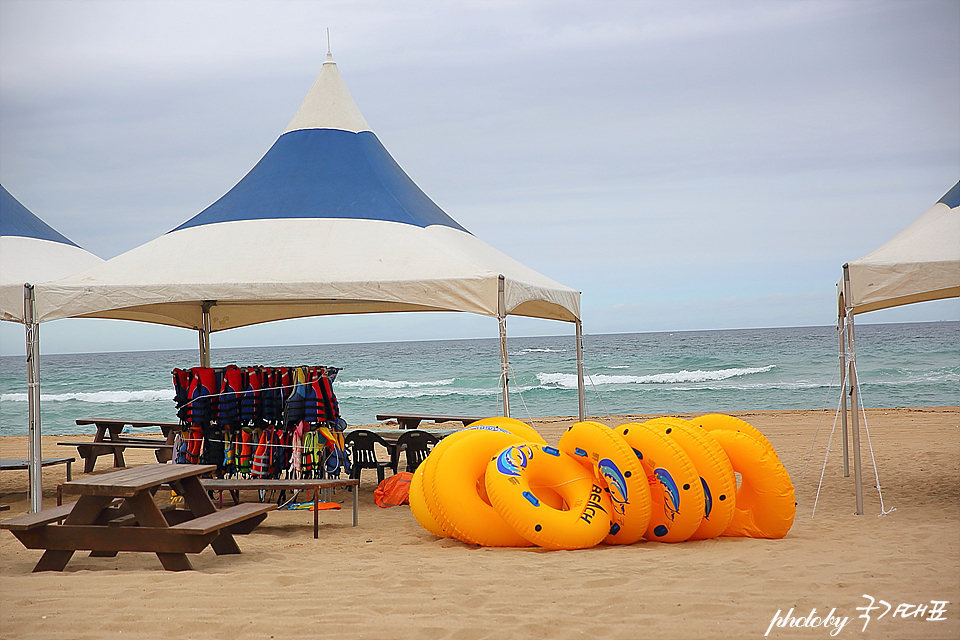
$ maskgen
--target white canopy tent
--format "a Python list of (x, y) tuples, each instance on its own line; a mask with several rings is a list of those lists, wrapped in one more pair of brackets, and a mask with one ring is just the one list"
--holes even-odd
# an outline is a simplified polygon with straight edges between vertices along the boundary
[(44, 222), (25, 207), (0, 184), (0, 320), (24, 324), (26, 336), (28, 387), (28, 447), (31, 512), (42, 510), (41, 458), (40, 433), (39, 330), (34, 307), (34, 284), (60, 278), (103, 262), (100, 258), (81, 248)]
[(935, 204), (915, 221), (889, 241), (868, 255), (843, 265), (843, 276), (838, 286), (838, 320), (842, 399), (841, 403), (844, 475), (849, 476), (846, 396), (849, 392), (853, 437), (857, 514), (863, 513), (859, 432), (854, 316), (861, 313), (920, 302), (960, 297), (960, 181)]
[(553, 281), (491, 247), (467, 231), (432, 202), (397, 165), (364, 120), (344, 84), (329, 52), (316, 80), (289, 126), (252, 170), (224, 196), (195, 217), (165, 235), (88, 270), (37, 288), (37, 311), (40, 321), (69, 317), (128, 319), (199, 330), (202, 365), (209, 365), (209, 333), (274, 320), (321, 315), (410, 311), (462, 311), (499, 318), (501, 343), (501, 379), (505, 415), (509, 415), (506, 317), (510, 314), (572, 322), (576, 327), (581, 416), (584, 410), (579, 292)]

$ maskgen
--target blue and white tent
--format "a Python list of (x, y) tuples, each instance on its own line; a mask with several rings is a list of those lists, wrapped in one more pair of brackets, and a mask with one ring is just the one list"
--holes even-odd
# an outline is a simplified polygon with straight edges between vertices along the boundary
[(365, 121), (345, 85), (329, 52), (317, 78), (290, 125), (252, 170), (225, 195), (190, 220), (162, 236), (76, 276), (37, 288), (37, 306), (39, 318), (90, 317), (138, 320), (200, 330), (202, 346), (211, 332), (288, 318), (335, 314), (425, 311), (460, 311), (496, 317), (503, 323), (508, 314), (574, 322), (579, 333), (580, 294), (506, 256), (467, 231), (424, 194), (392, 158)]
[(0, 320), (24, 323), (24, 283), (34, 284), (62, 278), (103, 262), (101, 258), (81, 248), (36, 216), (0, 185)]

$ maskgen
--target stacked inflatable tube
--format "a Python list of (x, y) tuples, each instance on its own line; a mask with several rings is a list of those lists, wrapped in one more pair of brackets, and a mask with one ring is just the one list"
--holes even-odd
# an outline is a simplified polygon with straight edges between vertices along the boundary
[[(712, 414), (689, 421), (676, 418), (659, 418), (640, 423), (626, 423), (613, 429), (596, 422), (576, 422), (561, 436), (558, 448), (550, 447), (532, 427), (512, 418), (497, 417), (481, 420), (439, 442), (413, 477), (410, 492), (411, 510), (420, 524), (437, 537), (452, 537), (472, 545), (514, 547), (536, 545), (551, 550), (589, 548), (599, 543), (632, 544), (642, 539), (672, 543), (726, 536), (781, 538), (790, 530), (796, 512), (791, 480), (766, 437), (747, 422), (728, 416)], [(736, 473), (742, 478), (738, 489)]]

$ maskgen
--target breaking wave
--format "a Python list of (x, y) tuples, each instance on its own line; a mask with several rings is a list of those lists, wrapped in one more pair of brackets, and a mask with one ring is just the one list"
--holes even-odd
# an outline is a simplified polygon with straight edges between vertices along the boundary
[[(81, 392), (50, 394), (41, 393), (41, 402), (61, 402), (74, 401), (90, 403), (103, 404), (164, 401), (173, 400), (175, 393), (171, 390), (142, 390), (138, 391), (111, 391)], [(28, 399), (28, 393), (7, 393), (0, 395), (0, 401), (7, 402), (21, 402), (26, 403)]]
[(452, 385), (456, 380), (455, 378), (451, 378), (434, 381), (419, 382), (409, 381), (390, 381), (378, 379), (364, 379), (353, 381), (339, 381), (335, 382), (335, 391), (342, 389), (405, 389), (444, 386)]
[[(682, 370), (677, 372), (655, 374), (639, 376), (627, 375), (612, 375), (598, 374), (589, 376), (587, 381), (593, 385), (658, 384), (668, 384), (714, 382), (739, 377), (768, 372), (775, 368), (775, 364), (763, 367), (747, 368), (731, 368), (714, 371), (705, 371), (701, 370), (691, 371)], [(577, 388), (577, 378), (575, 374), (555, 373), (538, 373), (537, 377), (543, 387), (570, 388)]]

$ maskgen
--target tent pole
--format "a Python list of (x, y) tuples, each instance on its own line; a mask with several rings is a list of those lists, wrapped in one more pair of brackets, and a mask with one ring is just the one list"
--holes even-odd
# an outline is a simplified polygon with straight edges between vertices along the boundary
[(39, 325), (36, 321), (36, 308), (34, 287), (29, 284), (24, 284), (24, 318), (26, 345), (26, 355), (28, 374), (28, 447), (29, 465), (28, 469), (29, 481), (30, 513), (42, 511), (42, 467), (40, 401), (40, 392), (39, 333)]
[(582, 323), (578, 318), (575, 323), (576, 335), (576, 353), (577, 363), (578, 393), (579, 421), (586, 421), (586, 399), (584, 379), (583, 354), (582, 333)]
[(501, 273), (498, 283), (498, 316), (500, 345), (501, 367), (501, 376), (500, 380), (502, 389), (503, 405), (503, 415), (510, 418), (509, 392), (508, 387), (509, 376), (508, 371), (509, 368), (508, 361), (506, 325), (505, 300), (505, 278)]
[(850, 410), (851, 414), (854, 466), (854, 478), (856, 495), (857, 515), (863, 515), (863, 500), (861, 466), (859, 427), (859, 409), (858, 386), (856, 370), (856, 356), (854, 338), (854, 327), (853, 314), (849, 313), (847, 320), (848, 334), (847, 338), (849, 351), (849, 372), (848, 376), (850, 392)]
[(841, 413), (842, 445), (843, 471), (843, 477), (849, 477), (849, 460), (847, 407), (846, 392), (846, 372), (847, 362), (845, 348), (845, 339), (844, 335), (845, 329), (844, 317), (841, 316), (838, 320), (840, 373), (841, 405), (840, 409)]
[(210, 368), (210, 308), (217, 303), (209, 300), (202, 303), (202, 311), (201, 326), (199, 330), (200, 367)]

